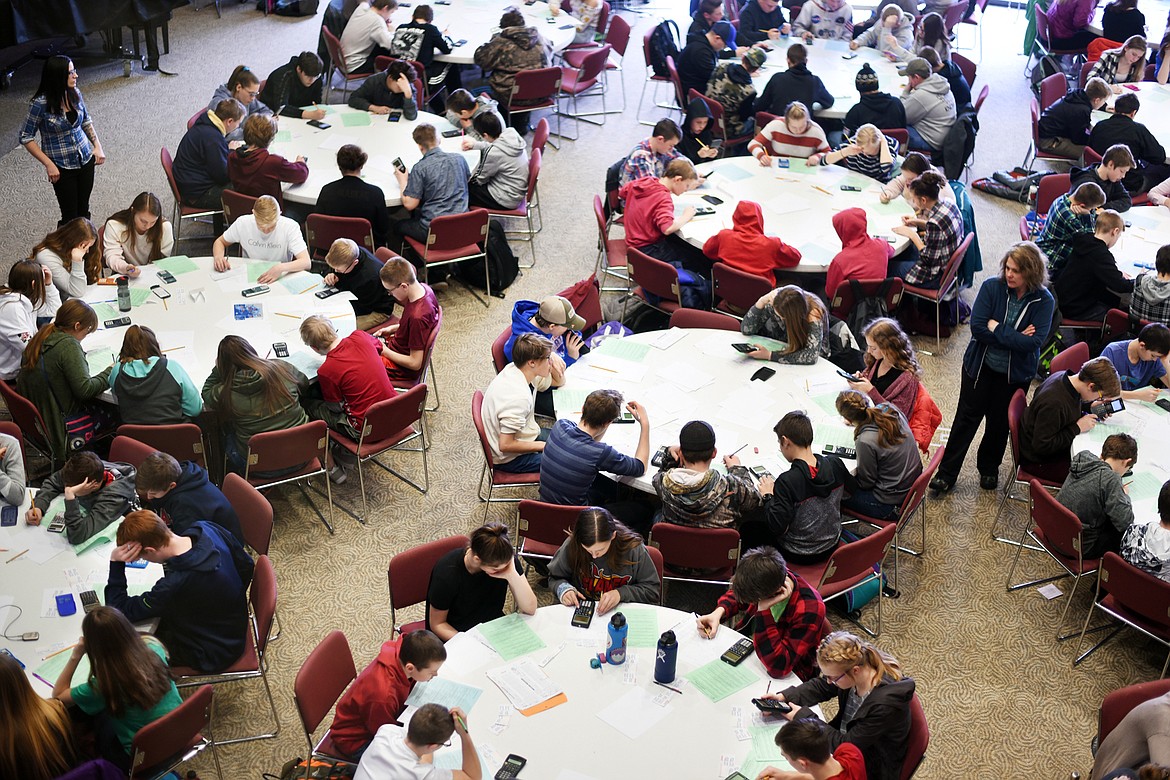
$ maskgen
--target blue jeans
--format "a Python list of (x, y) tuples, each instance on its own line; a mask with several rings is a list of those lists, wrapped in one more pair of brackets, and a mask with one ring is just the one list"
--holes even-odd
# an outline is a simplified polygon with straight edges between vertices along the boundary
[(538, 452), (527, 452), (506, 463), (496, 465), (495, 468), (510, 473), (535, 473), (540, 471), (542, 457), (542, 453)]
[(881, 520), (894, 520), (900, 506), (887, 504), (877, 500), (872, 489), (863, 490), (859, 489), (849, 496), (841, 501), (842, 510), (852, 510), (870, 517)]
[(908, 147), (909, 149), (927, 153), (928, 159), (930, 152), (934, 151), (933, 147), (929, 144), (915, 128), (911, 126), (907, 126), (908, 138)]

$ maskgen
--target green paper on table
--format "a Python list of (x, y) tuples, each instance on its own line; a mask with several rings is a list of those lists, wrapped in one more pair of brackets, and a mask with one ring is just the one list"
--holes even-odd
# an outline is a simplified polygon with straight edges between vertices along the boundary
[(91, 376), (95, 376), (113, 365), (114, 359), (114, 353), (112, 349), (107, 347), (103, 347), (92, 350), (86, 353), (86, 361)]
[(1132, 477), (1128, 480), (1122, 480), (1129, 485), (1128, 492), (1131, 501), (1141, 501), (1157, 499), (1162, 486), (1162, 481), (1148, 472), (1140, 471), (1135, 471)]
[(779, 168), (778, 173), (782, 175), (785, 172), (804, 175), (817, 172), (820, 166), (810, 166), (805, 158), (786, 158), (789, 162), (788, 168)]
[(779, 748), (775, 743), (775, 735), (779, 729), (780, 724), (773, 726), (756, 726), (751, 728), (752, 746), (740, 767), (740, 772), (751, 778), (757, 777), (766, 767), (770, 766), (786, 771), (790, 766), (781, 753)]
[(348, 127), (354, 127), (369, 126), (372, 121), (369, 113), (363, 111), (359, 112), (352, 112), (341, 114), (340, 116), (343, 126)]
[(840, 393), (834, 392), (832, 393), (823, 393), (811, 397), (814, 403), (829, 416), (834, 419), (839, 419), (840, 415), (836, 408), (836, 399)]
[(730, 181), (739, 181), (751, 178), (752, 173), (736, 165), (731, 164), (727, 164), (714, 169), (707, 177), (721, 176)]
[(630, 605), (623, 605), (618, 608), (626, 618), (628, 627), (627, 643), (629, 647), (638, 648), (656, 648), (660, 633), (658, 629), (658, 619), (657, 612), (652, 608)]
[(874, 213), (881, 215), (910, 215), (910, 211), (908, 206), (902, 198), (898, 197), (884, 204), (879, 201), (870, 202), (866, 204), (866, 210), (872, 209)]
[(321, 105), (314, 104), (300, 107), (302, 111), (321, 110), (327, 114), (334, 113), (335, 109), (333, 106), (321, 104)]
[(835, 425), (820, 423), (815, 428), (815, 442), (822, 448), (826, 445), (832, 445), (836, 447), (845, 447), (855, 449), (856, 447), (853, 429), (842, 425)]
[(134, 287), (129, 289), (132, 307), (139, 307), (146, 303), (152, 294), (148, 288)]
[(280, 130), (275, 135), (274, 142), (279, 143), (285, 143), (290, 142), (294, 139), (290, 130)]
[[(73, 649), (67, 649), (49, 658), (34, 670), (33, 674), (51, 686), (55, 685), (57, 679), (71, 658)], [(85, 683), (89, 676), (91, 667), (88, 655), (82, 655), (72, 677), (70, 687), (75, 687)]]
[(651, 347), (647, 344), (636, 342), (626, 338), (606, 338), (597, 349), (597, 353), (638, 363), (643, 362)]
[(524, 622), (519, 613), (513, 613), (504, 617), (479, 625), (480, 632), (506, 662), (546, 646), (544, 641)]
[[(122, 518), (118, 518), (112, 522), (103, 529), (83, 542), (73, 546), (74, 551), (77, 555), (81, 555), (94, 547), (107, 542), (116, 542), (116, 536), (117, 530), (121, 523)], [(50, 515), (46, 512), (46, 518)]]
[(200, 270), (199, 266), (186, 255), (177, 255), (157, 260), (152, 264), (157, 268), (167, 271), (175, 275), (179, 275)]
[(114, 306), (108, 303), (99, 303), (91, 305), (100, 323), (108, 320), (115, 319), (123, 315)]
[(694, 670), (685, 676), (696, 688), (713, 702), (717, 702), (759, 681), (759, 676), (743, 665), (733, 667), (718, 658)]
[(1141, 89), (1140, 95), (1141, 99), (1154, 103), (1160, 103), (1170, 100), (1170, 93), (1163, 89), (1157, 88)]
[(559, 388), (553, 390), (553, 403), (558, 415), (576, 415), (580, 413), (586, 398), (591, 391), (577, 388), (571, 389), (563, 389)]
[(256, 283), (259, 281), (259, 277), (275, 266), (269, 263), (249, 263), (246, 265), (248, 282)]
[(287, 275), (278, 280), (278, 283), (292, 294), (299, 294), (303, 293), (308, 294), (309, 291), (323, 289), (325, 285), (323, 277), (319, 274), (307, 273), (301, 273), (299, 274)]
[(439, 677), (435, 677), (429, 681), (417, 683), (404, 703), (409, 706), (420, 707), (429, 703), (436, 703), (449, 708), (458, 707), (469, 714), (483, 692), (483, 689)]
[(760, 346), (772, 352), (783, 352), (787, 347), (786, 343), (776, 340), (758, 335), (744, 336), (744, 342)]

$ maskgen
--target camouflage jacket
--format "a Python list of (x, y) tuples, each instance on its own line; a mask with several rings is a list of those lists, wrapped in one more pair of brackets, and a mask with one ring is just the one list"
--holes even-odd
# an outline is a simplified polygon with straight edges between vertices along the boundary
[(482, 69), (491, 71), (488, 81), (496, 98), (504, 105), (508, 104), (516, 73), (523, 71), (548, 67), (550, 62), (548, 46), (536, 28), (515, 26), (503, 29), (475, 51), (474, 62)]
[(733, 137), (743, 135), (744, 123), (750, 116), (756, 93), (749, 74), (737, 60), (719, 62), (707, 86), (706, 96), (721, 103), (725, 110), (725, 123), (729, 134)]

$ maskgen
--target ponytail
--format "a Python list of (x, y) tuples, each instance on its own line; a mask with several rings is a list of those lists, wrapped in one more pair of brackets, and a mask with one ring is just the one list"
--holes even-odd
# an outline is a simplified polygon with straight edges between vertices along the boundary
[(859, 391), (850, 389), (841, 392), (836, 399), (836, 407), (839, 414), (854, 427), (854, 438), (856, 439), (864, 425), (871, 424), (879, 429), (879, 446), (884, 447), (891, 447), (902, 443), (906, 437), (900, 413), (885, 403), (873, 407), (867, 397)]
[(74, 298), (64, 302), (58, 310), (53, 321), (43, 326), (29, 342), (25, 349), (21, 365), (22, 370), (30, 370), (36, 367), (40, 360), (45, 340), (55, 330), (70, 332), (81, 326), (87, 328), (87, 334), (97, 329), (97, 316), (93, 309), (84, 301)]
[(867, 666), (877, 671), (879, 680), (888, 678), (895, 681), (900, 680), (905, 676), (897, 659), (853, 634), (845, 631), (838, 631), (827, 635), (822, 641), (817, 650), (817, 659), (819, 663), (833, 663), (849, 668), (861, 665)]

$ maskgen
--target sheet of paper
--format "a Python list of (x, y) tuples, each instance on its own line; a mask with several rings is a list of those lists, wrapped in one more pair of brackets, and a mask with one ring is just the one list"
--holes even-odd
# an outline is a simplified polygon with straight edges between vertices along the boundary
[(644, 365), (604, 354), (590, 355), (588, 366), (593, 372), (607, 372), (613, 375), (612, 379), (636, 383), (641, 383), (645, 377), (647, 369)]
[(107, 542), (114, 542), (116, 539), (117, 530), (121, 523), (122, 519), (118, 518), (86, 540), (79, 544), (73, 546), (75, 553), (80, 556), (92, 548)]
[(115, 356), (114, 351), (107, 347), (100, 347), (86, 352), (86, 361), (91, 376), (97, 375), (113, 364)]
[(1144, 470), (1135, 470), (1133, 476), (1125, 481), (1129, 483), (1128, 493), (1132, 502), (1137, 502), (1156, 499), (1161, 489), (1163, 480)]
[(308, 295), (325, 287), (322, 275), (306, 272), (285, 275), (277, 282), (294, 295)]
[(478, 626), (480, 632), (506, 662), (521, 656), (545, 647), (545, 643), (526, 622), (518, 612), (503, 617)]
[[(42, 565), (62, 553), (72, 550), (64, 533), (48, 533), (47, 528), (50, 519), (47, 512), (46, 517), (38, 527), (29, 527), (28, 535), (21, 537), (29, 550), (24, 557), (33, 562)], [(20, 550), (15, 549), (10, 553), (5, 553), (6, 557), (10, 557)]]
[(658, 367), (657, 372), (661, 377), (685, 392), (694, 392), (714, 381), (714, 376), (692, 365), (681, 362), (677, 362)]
[(811, 204), (807, 197), (793, 193), (783, 192), (767, 200), (761, 205), (773, 213), (781, 216), (806, 210), (810, 208)]
[[(490, 744), (478, 743), (476, 749), (480, 760), (482, 777), (493, 777), (502, 765), (505, 756), (501, 756)], [(445, 748), (435, 753), (433, 766), (437, 768), (454, 770), (462, 768), (462, 753), (460, 740), (456, 737), (449, 748)]]
[(152, 293), (148, 288), (136, 287), (131, 287), (129, 290), (131, 298), (131, 303), (132, 307), (136, 308), (145, 304), (152, 298)]
[(578, 415), (588, 394), (593, 391), (582, 388), (576, 387), (574, 388), (557, 388), (553, 390), (553, 403), (558, 415)]
[(659, 629), (657, 611), (651, 607), (631, 605), (624, 605), (620, 608), (627, 620), (628, 628), (627, 645), (632, 648), (656, 648), (660, 634)]
[(247, 280), (252, 283), (257, 283), (260, 276), (273, 267), (274, 263), (264, 262), (251, 262), (246, 264), (246, 270)]
[(697, 689), (715, 703), (758, 681), (758, 676), (744, 665), (732, 666), (717, 658), (694, 670), (685, 676)]
[(483, 693), (483, 689), (449, 680), (441, 677), (436, 677), (429, 681), (418, 683), (411, 692), (404, 704), (410, 706), (419, 707), (428, 703), (437, 703), (449, 708), (458, 707), (470, 715), (472, 709)]
[(598, 348), (590, 354), (597, 355), (604, 355), (635, 363), (643, 362), (651, 347), (647, 344), (634, 341), (630, 339), (614, 338), (608, 338), (602, 342)]
[(553, 780), (598, 780), (593, 776), (584, 774), (573, 770), (563, 769)]
[(360, 139), (340, 133), (327, 134), (329, 135), (319, 144), (319, 148), (328, 151), (336, 151), (346, 144), (361, 145)]
[(653, 702), (655, 694), (641, 688), (634, 688), (597, 713), (597, 717), (631, 740), (638, 739), (673, 711), (670, 706), (662, 707)]
[(648, 341), (647, 343), (656, 348), (664, 350), (668, 349), (683, 339), (686, 335), (686, 330), (677, 327), (662, 331), (656, 336)]
[(287, 143), (293, 141), (293, 135), (291, 131), (287, 130), (278, 130), (273, 140), (274, 143)]
[(185, 255), (177, 255), (166, 258), (162, 258), (153, 262), (154, 268), (168, 271), (176, 276), (200, 270), (198, 264)]
[(1037, 588), (1037, 591), (1048, 600), (1050, 600), (1061, 597), (1063, 594), (1059, 587), (1052, 583), (1050, 583), (1041, 587)]
[(561, 688), (541, 670), (536, 661), (531, 658), (523, 658), (511, 664), (486, 671), (487, 677), (498, 686), (512, 705), (519, 710), (525, 710), (562, 693)]
[(339, 114), (342, 125), (346, 127), (358, 127), (369, 126), (372, 122), (371, 115), (365, 111), (358, 111)]
[(709, 175), (714, 182), (721, 178), (734, 182), (740, 181), (751, 178), (752, 174), (748, 171), (735, 164), (725, 164), (712, 171)]

